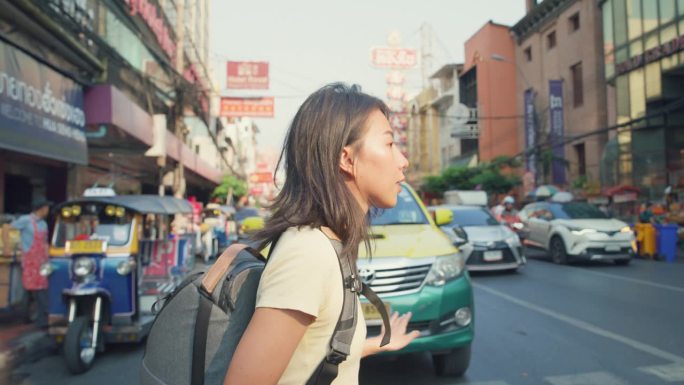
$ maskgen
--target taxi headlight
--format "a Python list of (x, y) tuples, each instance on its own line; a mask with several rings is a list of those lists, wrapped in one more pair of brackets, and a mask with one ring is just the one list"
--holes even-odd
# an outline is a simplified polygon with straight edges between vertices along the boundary
[(54, 266), (49, 262), (45, 262), (40, 266), (39, 271), (39, 275), (46, 277), (50, 275), (54, 270)]
[(464, 258), (459, 254), (451, 254), (449, 255), (437, 257), (426, 277), (426, 284), (434, 286), (441, 286), (445, 284), (449, 281), (461, 275), (464, 270), (465, 264)]
[(75, 275), (79, 277), (83, 277), (94, 272), (95, 267), (95, 263), (93, 259), (88, 257), (80, 257), (75, 260), (73, 266), (73, 271)]
[(122, 275), (126, 275), (128, 274), (135, 268), (136, 264), (135, 260), (131, 259), (128, 259), (130, 260), (120, 262), (117, 266), (116, 270), (118, 274)]

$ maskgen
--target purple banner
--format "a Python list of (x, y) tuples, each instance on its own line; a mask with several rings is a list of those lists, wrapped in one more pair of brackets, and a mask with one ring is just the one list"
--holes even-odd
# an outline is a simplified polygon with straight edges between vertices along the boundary
[(552, 150), (553, 154), (552, 175), (553, 183), (557, 185), (564, 185), (566, 181), (565, 166), (563, 160), (565, 159), (564, 140), (563, 84), (562, 80), (549, 80), (549, 100), (550, 122), (550, 132), (549, 130), (550, 142), (553, 146)]
[(524, 107), (525, 135), (526, 151), (532, 151), (527, 154), (526, 161), (526, 170), (534, 174), (536, 173), (536, 152), (532, 152), (536, 144), (537, 137), (536, 118), (535, 107), (534, 102), (536, 94), (533, 89), (527, 89), (524, 94)]

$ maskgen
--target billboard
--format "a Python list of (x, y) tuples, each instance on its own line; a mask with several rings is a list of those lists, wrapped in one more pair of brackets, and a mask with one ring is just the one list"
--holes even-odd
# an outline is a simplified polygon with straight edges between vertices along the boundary
[(270, 118), (274, 117), (274, 97), (221, 97), (220, 114), (223, 117), (261, 117)]
[(269, 89), (269, 62), (241, 62), (229, 61), (227, 64), (227, 89)]
[(554, 158), (552, 167), (553, 183), (558, 185), (562, 185), (566, 183), (565, 165), (562, 161), (565, 157), (564, 134), (564, 123), (563, 80), (549, 80), (549, 100), (550, 122), (550, 142), (553, 146), (552, 150)]
[(255, 172), (251, 174), (250, 175), (249, 180), (250, 182), (255, 184), (266, 183), (273, 183), (273, 173), (269, 172)]
[(57, 72), (10, 45), (0, 42), (0, 148), (83, 165), (88, 164), (88, 154), (85, 130), (84, 91), (81, 85)]
[(371, 63), (374, 67), (392, 69), (408, 69), (415, 68), (418, 63), (418, 55), (415, 49), (388, 47), (376, 47), (371, 50)]

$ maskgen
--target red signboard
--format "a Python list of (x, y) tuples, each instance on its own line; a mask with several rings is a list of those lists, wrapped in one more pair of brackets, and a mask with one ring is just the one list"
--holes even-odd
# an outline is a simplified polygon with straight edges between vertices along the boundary
[(231, 97), (221, 97), (221, 117), (274, 117), (274, 97), (253, 98)]
[(269, 89), (269, 62), (237, 62), (229, 61), (227, 64), (227, 88), (232, 89)]
[(172, 37), (172, 32), (173, 28), (167, 24), (167, 20), (163, 15), (163, 11), (156, 6), (155, 1), (145, 0), (125, 0), (130, 9), (130, 14), (133, 16), (139, 14), (154, 34), (160, 46), (170, 59), (174, 59), (176, 52), (176, 45), (174, 37)]
[(264, 183), (273, 183), (273, 174), (270, 172), (255, 172), (250, 175), (250, 182), (255, 184)]
[(417, 51), (413, 49), (385, 47), (376, 47), (371, 50), (371, 61), (372, 65), (378, 68), (401, 69), (408, 69), (416, 67), (418, 63), (418, 58)]

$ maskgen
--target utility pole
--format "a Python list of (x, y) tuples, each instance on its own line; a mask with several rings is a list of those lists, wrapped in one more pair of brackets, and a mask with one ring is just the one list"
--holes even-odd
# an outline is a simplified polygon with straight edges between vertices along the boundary
[(176, 88), (176, 103), (174, 107), (174, 114), (173, 118), (175, 130), (175, 134), (178, 140), (178, 151), (179, 157), (177, 166), (174, 176), (174, 195), (178, 198), (183, 198), (186, 190), (184, 174), (183, 158), (184, 132), (183, 114), (185, 94), (183, 88), (185, 27), (184, 20), (185, 0), (176, 0), (176, 37), (177, 43), (176, 48), (175, 67), (176, 71), (181, 77)]
[(431, 76), (433, 55), (432, 52), (432, 30), (431, 25), (427, 23), (423, 23), (421, 27), (421, 63), (422, 83), (423, 89), (427, 88), (430, 84), (429, 76)]

